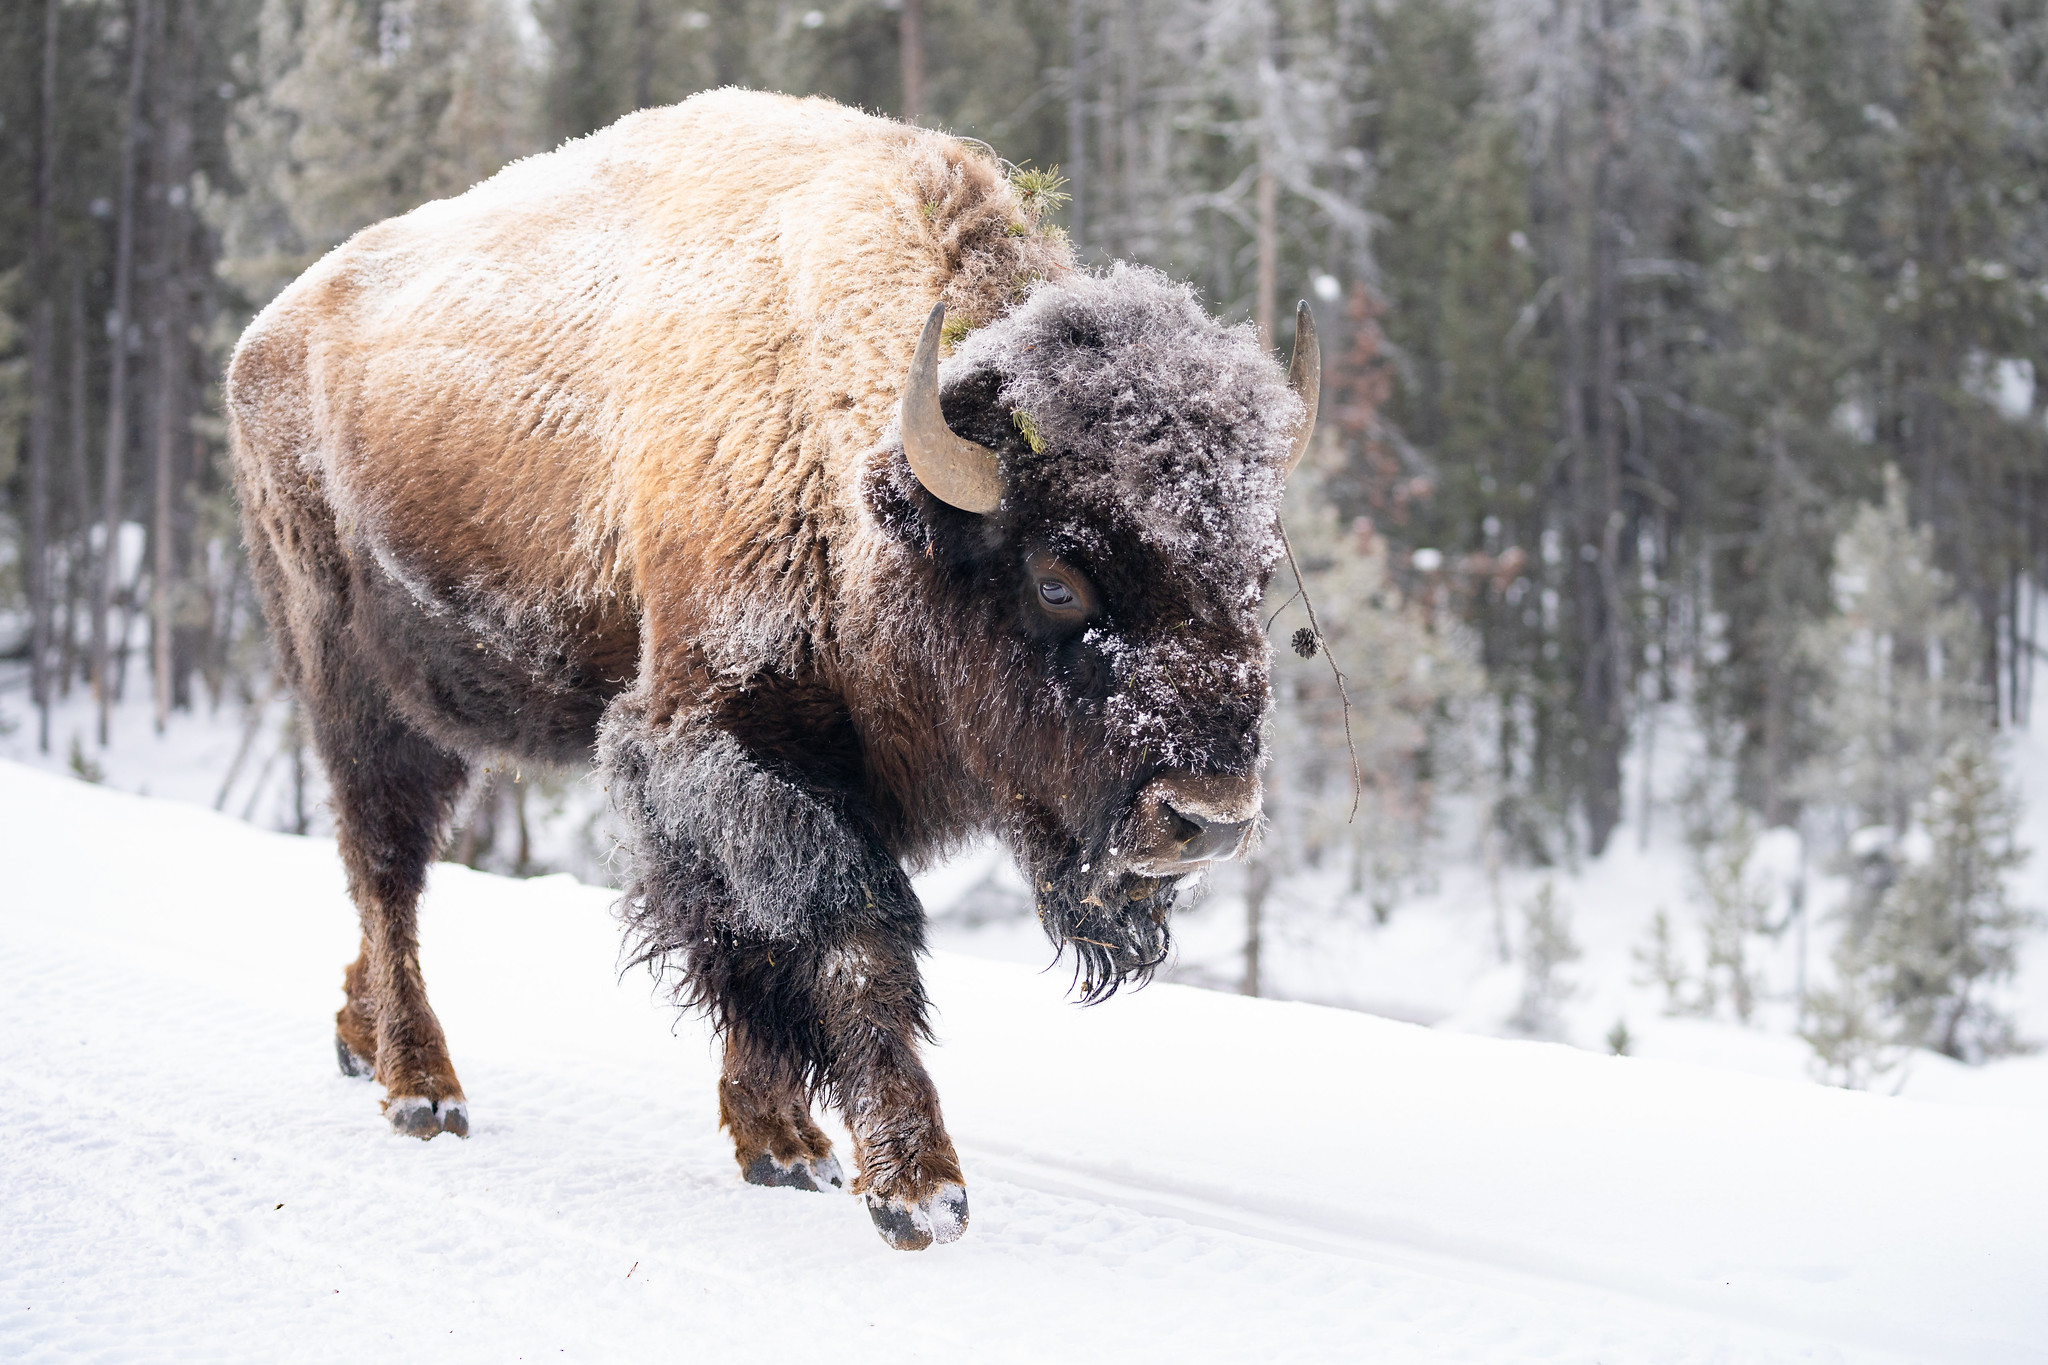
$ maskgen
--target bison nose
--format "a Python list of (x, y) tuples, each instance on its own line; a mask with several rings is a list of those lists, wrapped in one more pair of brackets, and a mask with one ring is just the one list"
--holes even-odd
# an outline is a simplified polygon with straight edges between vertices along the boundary
[(1190, 863), (1232, 858), (1237, 853), (1253, 823), (1250, 819), (1230, 820), (1216, 819), (1198, 811), (1184, 810), (1168, 801), (1165, 808), (1174, 825), (1173, 836), (1179, 847), (1179, 859)]
[(1175, 875), (1202, 863), (1230, 858), (1243, 853), (1260, 810), (1260, 789), (1256, 780), (1222, 775), (1177, 774), (1154, 779), (1138, 794), (1136, 827), (1128, 847), (1134, 868), (1152, 875)]

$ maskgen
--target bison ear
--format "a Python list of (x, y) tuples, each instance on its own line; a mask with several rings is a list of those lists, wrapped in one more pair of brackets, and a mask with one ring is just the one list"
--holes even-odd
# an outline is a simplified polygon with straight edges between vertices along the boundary
[(1289, 368), (1289, 385), (1304, 403), (1304, 413), (1293, 435), (1291, 450), (1283, 472), (1290, 475), (1302, 460), (1314, 431), (1319, 399), (1321, 364), (1320, 349), (1312, 313), (1306, 300), (1298, 302), (1295, 340)]
[(947, 427), (941, 409), (937, 379), (938, 355), (945, 310), (942, 301), (931, 310), (912, 360), (900, 405), (900, 424), (904, 451), (913, 472), (925, 489), (940, 500), (960, 510), (980, 514), (995, 510), (1004, 492), (997, 452), (956, 435)]

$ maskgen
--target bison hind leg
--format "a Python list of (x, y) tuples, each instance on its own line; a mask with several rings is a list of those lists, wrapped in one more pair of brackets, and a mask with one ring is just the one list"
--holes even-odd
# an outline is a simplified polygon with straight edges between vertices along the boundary
[(415, 731), (398, 716), (382, 689), (362, 673), (359, 662), (331, 649), (300, 680), (300, 689), (332, 787), (339, 848), (363, 930), (361, 951), (344, 975), (345, 1004), (336, 1017), (337, 1058), (344, 1073), (371, 1075), (385, 1087), (384, 1115), (397, 1134), (419, 1138), (470, 1133), (466, 1099), (449, 1057), (444, 1033), (427, 996), (419, 958), (418, 905), (429, 865), (467, 780), (467, 763)]
[(335, 1044), (339, 1069), (344, 1076), (367, 1079), (374, 1078), (376, 1057), (376, 1011), (368, 991), (367, 979), (369, 946), (366, 940), (357, 958), (346, 970), (344, 980), (345, 1004), (336, 1016)]
[[(439, 1066), (431, 1056), (426, 1059), (424, 1083), (400, 1084), (395, 1089), (428, 1093), (392, 1093), (384, 1105), (385, 1116), (397, 1133), (425, 1139), (446, 1131), (462, 1138), (469, 1134), (466, 1101), (450, 1066), (446, 1064), (444, 1044)], [(338, 1068), (345, 1077), (378, 1080), (379, 1040), (378, 1009), (370, 988), (369, 947), (367, 941), (358, 957), (346, 970), (344, 981), (346, 1002), (336, 1017), (335, 1044)], [(406, 1073), (423, 1070), (418, 1065), (401, 1069)], [(438, 1024), (431, 1028), (438, 1042)]]
[(374, 1075), (374, 1062), (362, 1056), (351, 1046), (342, 1032), (337, 1030), (335, 1041), (338, 1065), (341, 1072), (345, 1077), (367, 1079)]
[(807, 1093), (796, 1067), (779, 1058), (749, 1048), (735, 1033), (727, 1037), (725, 1063), (719, 1086), (720, 1120), (734, 1141), (735, 1155), (745, 1181), (757, 1185), (819, 1191), (845, 1188), (845, 1177), (829, 1139), (812, 1118)]

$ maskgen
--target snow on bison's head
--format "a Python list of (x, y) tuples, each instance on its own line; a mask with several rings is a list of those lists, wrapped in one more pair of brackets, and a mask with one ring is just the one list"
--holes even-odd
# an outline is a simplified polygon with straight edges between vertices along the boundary
[(1119, 265), (1103, 276), (1075, 274), (1039, 286), (1020, 307), (966, 338), (942, 366), (937, 363), (940, 311), (934, 310), (905, 391), (900, 419), (869, 463), (863, 498), (891, 565), (867, 577), (868, 619), (896, 641), (883, 655), (927, 679), (968, 780), (999, 802), (998, 818), (1033, 885), (1041, 920), (1056, 942), (1074, 948), (1085, 994), (1096, 998), (1163, 959), (1172, 900), (1209, 862), (1242, 852), (1256, 835), (1270, 658), (1257, 607), (1282, 550), (1277, 518), (1284, 481), (1306, 442), (1319, 378), (1313, 326), (1302, 309), (1291, 388), (1247, 327), (1226, 328), (1204, 313), (1191, 291), (1150, 270)]

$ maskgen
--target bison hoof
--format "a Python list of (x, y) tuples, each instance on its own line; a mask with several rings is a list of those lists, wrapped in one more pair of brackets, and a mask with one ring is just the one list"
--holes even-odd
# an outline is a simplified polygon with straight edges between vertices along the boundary
[(940, 1186), (924, 1201), (914, 1202), (870, 1193), (866, 1197), (869, 1213), (880, 1235), (893, 1248), (907, 1251), (922, 1250), (934, 1243), (951, 1243), (961, 1236), (969, 1222), (966, 1191), (962, 1185), (949, 1183)]
[(787, 1187), (816, 1192), (829, 1188), (844, 1188), (844, 1176), (835, 1156), (828, 1154), (818, 1158), (797, 1158), (786, 1164), (763, 1152), (744, 1169), (743, 1178), (749, 1183), (771, 1187)]
[(369, 1078), (373, 1073), (373, 1064), (351, 1049), (340, 1033), (336, 1032), (335, 1043), (338, 1063), (341, 1073), (345, 1076), (359, 1078)]
[(442, 1131), (466, 1138), (469, 1130), (465, 1099), (445, 1099), (437, 1102), (421, 1097), (403, 1097), (388, 1101), (385, 1112), (394, 1130), (400, 1134), (429, 1140)]

